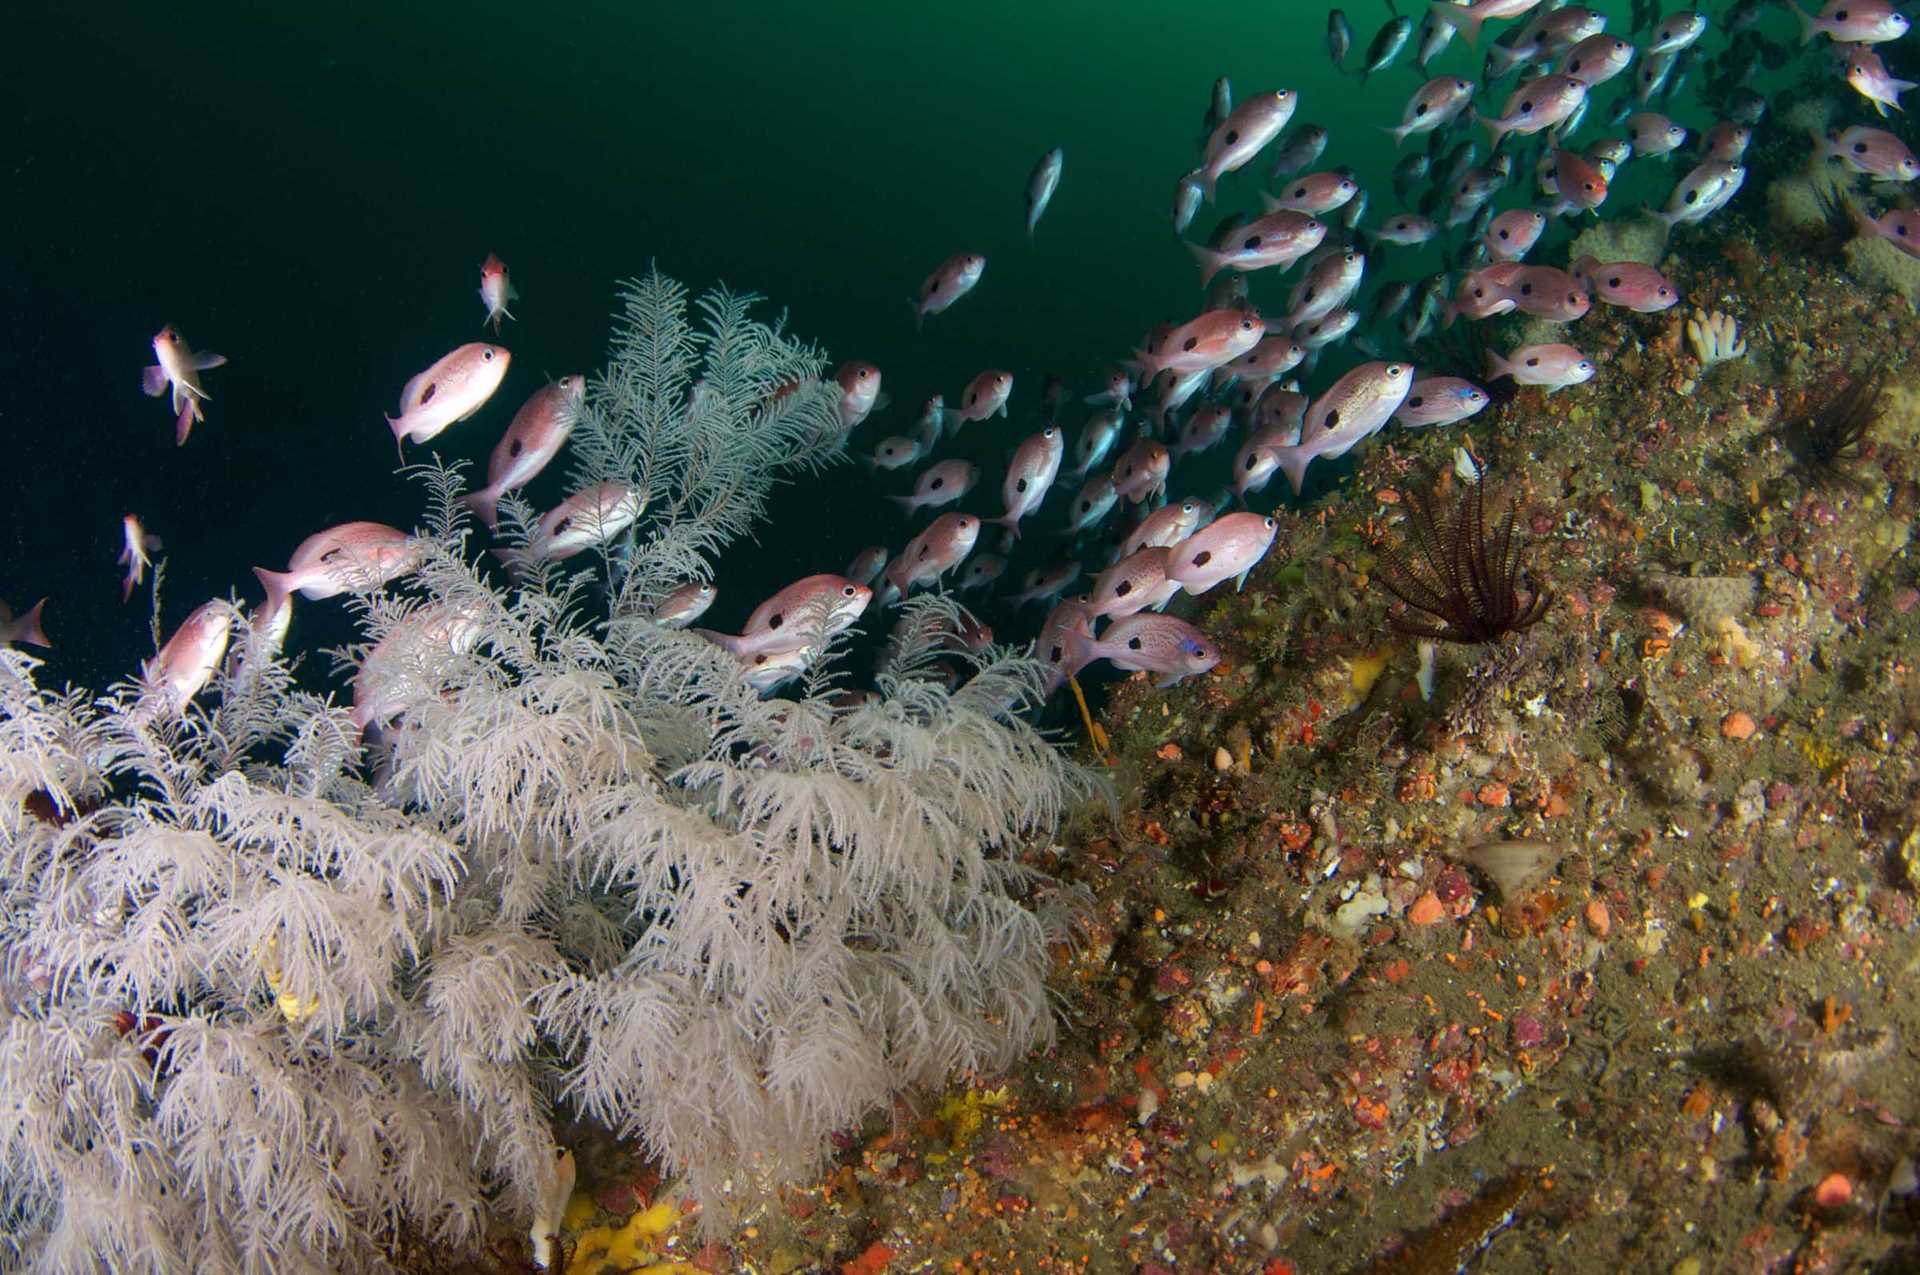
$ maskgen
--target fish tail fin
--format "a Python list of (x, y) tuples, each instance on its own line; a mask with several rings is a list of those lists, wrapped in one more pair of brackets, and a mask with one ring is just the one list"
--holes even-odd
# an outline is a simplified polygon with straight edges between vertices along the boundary
[(1200, 287), (1206, 288), (1225, 265), (1226, 255), (1215, 251), (1205, 245), (1189, 242), (1186, 245), (1199, 267), (1201, 276)]
[(1818, 33), (1817, 21), (1818, 13), (1811, 14), (1800, 8), (1799, 3), (1794, 3), (1789, 6), (1800, 20), (1802, 30), (1800, 39), (1802, 44), (1810, 43)]
[(919, 506), (914, 496), (908, 496), (888, 495), (887, 499), (900, 506), (907, 516), (911, 517), (916, 513)]
[(731, 635), (704, 628), (689, 628), (688, 632), (699, 636), (735, 655), (739, 655), (745, 652), (745, 645), (744, 637), (740, 635)]
[(1276, 447), (1271, 450), (1280, 470), (1285, 474), (1295, 495), (1299, 495), (1303, 489), (1306, 470), (1316, 454), (1303, 444), (1289, 447)]
[(23, 614), (0, 626), (0, 645), (10, 642), (27, 643), (49, 649), (52, 645), (45, 632), (43, 622), (43, 610), (47, 599), (43, 598)]
[(176, 446), (184, 446), (194, 423), (203, 420), (198, 401), (192, 395), (186, 395), (176, 417)]
[(1497, 351), (1489, 350), (1487, 356), (1490, 380), (1497, 380), (1502, 376), (1511, 375), (1513, 370), (1510, 362)]
[(265, 611), (276, 612), (285, 605), (292, 590), (290, 584), (292, 577), (289, 573), (274, 572), (262, 567), (254, 567), (254, 572), (266, 592)]
[(925, 312), (918, 300), (911, 297), (907, 299), (907, 303), (914, 316), (914, 327), (917, 334), (923, 332)]
[(223, 366), (228, 362), (226, 356), (212, 352), (202, 351), (193, 356), (193, 365), (196, 370), (206, 370)]
[(498, 531), (498, 507), (504, 493), (490, 486), (465, 495), (461, 501), (492, 531)]
[(1430, 10), (1439, 16), (1440, 20), (1455, 28), (1470, 49), (1476, 44), (1484, 19), (1478, 15), (1470, 13), (1457, 6), (1435, 0)]

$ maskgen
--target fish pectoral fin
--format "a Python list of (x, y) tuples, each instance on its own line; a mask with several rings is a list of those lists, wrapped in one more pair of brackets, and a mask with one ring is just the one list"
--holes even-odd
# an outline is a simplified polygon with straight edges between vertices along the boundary
[(159, 397), (167, 391), (168, 379), (164, 366), (156, 364), (144, 368), (142, 374), (142, 390), (148, 397)]

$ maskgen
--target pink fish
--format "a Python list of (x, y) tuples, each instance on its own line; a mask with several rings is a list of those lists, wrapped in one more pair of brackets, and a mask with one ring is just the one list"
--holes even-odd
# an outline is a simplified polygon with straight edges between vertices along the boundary
[(1040, 505), (1057, 476), (1064, 452), (1064, 442), (1061, 428), (1050, 425), (1023, 441), (1016, 450), (1003, 485), (1006, 508), (1004, 515), (991, 521), (1006, 528), (1017, 539), (1021, 519)]
[(1908, 182), (1920, 176), (1920, 161), (1900, 138), (1890, 132), (1865, 126), (1854, 126), (1823, 139), (1819, 147), (1821, 158), (1838, 158), (1855, 171), (1891, 181)]
[(46, 600), (43, 598), (22, 614), (16, 617), (4, 602), (0, 602), (0, 646), (25, 643), (46, 648), (52, 647), (43, 628), (43, 612)]
[(226, 601), (214, 600), (194, 610), (143, 669), (143, 680), (149, 693), (157, 698), (162, 712), (177, 713), (208, 684), (220, 664), (230, 638), (233, 609)]
[(1909, 28), (1909, 19), (1886, 0), (1829, 0), (1818, 15), (1811, 15), (1793, 6), (1803, 26), (1802, 43), (1808, 42), (1824, 32), (1836, 43), (1878, 43), (1900, 38)]
[(1708, 160), (1698, 165), (1676, 184), (1664, 210), (1648, 210), (1648, 214), (1668, 226), (1701, 221), (1726, 205), (1744, 184), (1746, 169), (1740, 165)]
[(1445, 310), (1444, 325), (1450, 327), (1456, 317), (1477, 320), (1511, 312), (1517, 306), (1512, 293), (1525, 267), (1518, 262), (1497, 264), (1472, 271), (1465, 274)]
[(1655, 27), (1646, 54), (1650, 57), (1675, 53), (1694, 44), (1707, 30), (1709, 21), (1705, 15), (1694, 9), (1670, 16)]
[(1236, 593), (1243, 587), (1248, 574), (1265, 556), (1276, 537), (1278, 525), (1274, 518), (1243, 512), (1226, 514), (1171, 547), (1166, 571), (1169, 579), (1180, 584), (1191, 595), (1203, 594), (1225, 579), (1236, 578)]
[(872, 545), (863, 550), (853, 558), (842, 574), (856, 583), (869, 585), (880, 575), (890, 558), (890, 551), (883, 545)]
[(1150, 438), (1140, 438), (1117, 461), (1110, 477), (1116, 492), (1130, 503), (1137, 504), (1154, 494), (1164, 490), (1171, 463), (1170, 452), (1163, 446)]
[(1154, 382), (1160, 386), (1161, 392), (1148, 414), (1156, 429), (1165, 429), (1174, 414), (1182, 408), (1210, 379), (1213, 373), (1212, 368), (1200, 368), (1186, 371), (1167, 371), (1158, 375)]
[(568, 439), (577, 420), (585, 391), (585, 379), (571, 374), (537, 390), (518, 411), (490, 455), (487, 486), (463, 498), (489, 528), (498, 530), (498, 504), (505, 494), (523, 487), (542, 471)]
[(1178, 440), (1170, 450), (1171, 460), (1176, 461), (1185, 456), (1209, 450), (1225, 437), (1233, 422), (1231, 409), (1223, 404), (1208, 404), (1197, 409), (1181, 430)]
[(1342, 339), (1354, 330), (1359, 320), (1359, 314), (1350, 308), (1340, 307), (1323, 316), (1303, 324), (1295, 330), (1296, 339), (1311, 352), (1316, 352)]
[(981, 527), (978, 517), (950, 511), (939, 516), (923, 531), (914, 537), (886, 568), (884, 578), (892, 586), (895, 598), (903, 598), (919, 584), (935, 582), (949, 570), (963, 561), (975, 547)]
[(1559, 198), (1553, 209), (1558, 213), (1596, 210), (1605, 200), (1609, 192), (1609, 180), (1582, 155), (1564, 148), (1557, 148), (1553, 153), (1555, 185)]
[(1345, 304), (1357, 291), (1365, 272), (1366, 258), (1363, 253), (1351, 248), (1321, 258), (1310, 268), (1306, 276), (1289, 294), (1285, 326), (1296, 329), (1328, 315)]
[(1521, 347), (1506, 357), (1489, 350), (1490, 375), (1495, 378), (1510, 374), (1518, 384), (1543, 386), (1549, 395), (1565, 387), (1586, 382), (1594, 376), (1597, 368), (1575, 348), (1564, 344), (1540, 344)]
[(962, 568), (957, 587), (958, 591), (964, 593), (973, 592), (991, 585), (1004, 574), (1008, 560), (997, 554), (978, 554), (971, 557)]
[(1561, 73), (1580, 80), (1591, 89), (1618, 76), (1630, 63), (1635, 51), (1631, 43), (1614, 36), (1598, 33), (1581, 40), (1569, 49), (1557, 69)]
[(158, 362), (143, 369), (143, 390), (149, 397), (158, 397), (172, 390), (171, 406), (176, 413), (176, 445), (184, 445), (194, 423), (203, 420), (200, 404), (210, 397), (201, 383), (200, 372), (224, 365), (227, 361), (224, 355), (192, 351), (178, 330), (170, 324), (163, 327), (151, 341)]
[(1006, 597), (1009, 604), (1019, 607), (1055, 597), (1078, 578), (1082, 569), (1079, 562), (1070, 560), (1057, 562), (1029, 571), (1024, 579), (1022, 591)]
[(1092, 613), (1090, 597), (1082, 596), (1060, 600), (1049, 613), (1036, 638), (1035, 655), (1048, 668), (1043, 689), (1049, 696), (1083, 667), (1087, 661), (1073, 662), (1077, 649), (1072, 642), (1076, 638), (1090, 638), (1097, 619)]
[(921, 458), (925, 450), (920, 440), (901, 436), (889, 436), (876, 445), (871, 455), (862, 459), (864, 463), (875, 469), (894, 470), (913, 464)]
[(1627, 119), (1628, 137), (1635, 154), (1643, 157), (1665, 154), (1679, 147), (1687, 138), (1688, 130), (1665, 116), (1652, 112), (1636, 112)]
[(989, 369), (977, 374), (962, 393), (960, 407), (954, 418), (956, 424), (987, 419), (996, 415), (1003, 417), (1009, 416), (1008, 404), (1014, 380), (1010, 372), (997, 369)]
[(702, 629), (692, 630), (738, 657), (779, 654), (815, 646), (850, 627), (864, 612), (873, 595), (871, 589), (835, 574), (809, 575), (778, 591), (753, 611), (739, 636)]
[(1214, 128), (1204, 148), (1202, 166), (1190, 175), (1190, 179), (1198, 184), (1206, 201), (1212, 201), (1220, 177), (1243, 166), (1254, 158), (1264, 146), (1282, 131), (1294, 112), (1298, 96), (1291, 90), (1280, 90), (1256, 95), (1242, 103)]
[(364, 656), (353, 681), (351, 721), (362, 732), (389, 724), (411, 705), (439, 694), (442, 685), (435, 667), (448, 657), (474, 651), (483, 636), (482, 613), (470, 603), (437, 603), (409, 612), (389, 629)]
[(1131, 396), (1137, 384), (1132, 372), (1125, 368), (1115, 366), (1108, 369), (1105, 378), (1105, 387), (1099, 392), (1086, 397), (1085, 402), (1089, 404), (1110, 404), (1122, 411), (1131, 410)]
[(1072, 501), (1066, 534), (1076, 535), (1099, 523), (1117, 503), (1118, 494), (1110, 478), (1104, 475), (1094, 475), (1084, 482)]
[(1227, 308), (1208, 311), (1163, 335), (1156, 333), (1138, 353), (1135, 360), (1143, 381), (1163, 371), (1187, 372), (1217, 367), (1253, 348), (1265, 334), (1266, 325), (1258, 315), (1242, 309)]
[(1076, 476), (1085, 474), (1105, 458), (1117, 438), (1123, 424), (1123, 418), (1119, 408), (1108, 408), (1091, 416), (1083, 427), (1076, 443), (1074, 472)]
[(605, 482), (588, 486), (572, 494), (541, 518), (524, 549), (492, 551), (516, 573), (537, 562), (562, 561), (613, 539), (640, 519), (648, 503), (645, 495), (620, 482)]
[(123, 580), (123, 603), (130, 599), (132, 590), (144, 580), (145, 570), (153, 565), (149, 553), (160, 551), (163, 547), (160, 538), (145, 532), (137, 516), (133, 514), (123, 516), (123, 548), (117, 562), (127, 567), (127, 573)]
[(1431, 16), (1457, 29), (1471, 48), (1477, 40), (1483, 23), (1489, 20), (1521, 16), (1537, 6), (1541, 0), (1475, 0), (1470, 4), (1462, 6), (1435, 0), (1430, 9)]
[(1481, 388), (1461, 378), (1445, 376), (1416, 378), (1405, 401), (1393, 418), (1404, 427), (1427, 427), (1451, 424), (1476, 414), (1488, 405), (1490, 398)]
[(985, 257), (979, 253), (960, 252), (947, 259), (922, 283), (919, 296), (914, 303), (917, 331), (928, 315), (942, 313), (976, 286), (982, 276), (986, 263)]
[(979, 473), (977, 466), (965, 460), (956, 458), (938, 462), (921, 473), (911, 495), (889, 497), (911, 517), (922, 507), (938, 507), (960, 499), (974, 485)]
[(1420, 215), (1403, 213), (1392, 218), (1373, 234), (1374, 239), (1401, 246), (1411, 246), (1423, 244), (1432, 240), (1439, 232), (1439, 226), (1430, 219)]
[(1265, 336), (1253, 349), (1214, 370), (1214, 386), (1216, 390), (1234, 380), (1256, 394), (1279, 377), (1294, 369), (1305, 359), (1307, 350), (1288, 335)]
[(1885, 117), (1888, 109), (1902, 110), (1899, 100), (1900, 92), (1920, 86), (1914, 82), (1895, 78), (1888, 71), (1877, 53), (1867, 44), (1854, 44), (1850, 48), (1844, 73), (1845, 81), (1871, 104), (1880, 116)]
[(1863, 234), (1874, 235), (1887, 240), (1907, 255), (1920, 258), (1920, 210), (1890, 210), (1876, 221), (1856, 206), (1849, 206), (1856, 225)]
[(1307, 174), (1289, 181), (1278, 196), (1263, 194), (1262, 198), (1268, 212), (1293, 211), (1313, 216), (1330, 212), (1350, 202), (1359, 192), (1359, 186), (1349, 173), (1337, 171)]
[(1283, 270), (1318, 247), (1324, 240), (1327, 228), (1323, 223), (1303, 213), (1289, 209), (1278, 209), (1235, 230), (1229, 243), (1219, 250), (1200, 244), (1188, 244), (1200, 267), (1203, 288), (1223, 269), (1247, 272), (1277, 266)]
[(1531, 135), (1563, 122), (1586, 100), (1587, 86), (1583, 81), (1567, 75), (1549, 74), (1521, 84), (1509, 98), (1504, 112), (1499, 118), (1483, 118), (1481, 122), (1487, 127), (1495, 147), (1509, 133)]
[(1567, 272), (1554, 267), (1530, 266), (1522, 271), (1510, 291), (1517, 309), (1527, 314), (1557, 322), (1569, 322), (1584, 316), (1591, 308), (1591, 299), (1580, 282)]
[(670, 592), (654, 609), (651, 617), (654, 623), (664, 628), (679, 629), (689, 626), (709, 609), (717, 599), (717, 587), (710, 582), (692, 581)]
[(507, 267), (496, 255), (491, 253), (481, 267), (481, 279), (479, 293), (487, 312), (483, 325), (490, 322), (495, 335), (499, 335), (502, 318), (515, 318), (507, 307), (509, 302), (519, 298), (511, 283)]
[(1582, 6), (1567, 7), (1537, 14), (1512, 40), (1496, 43), (1488, 52), (1488, 69), (1491, 74), (1503, 75), (1518, 64), (1549, 59), (1562, 53), (1578, 42), (1601, 32), (1606, 24), (1606, 17)]
[(1150, 513), (1121, 544), (1118, 553), (1120, 558), (1129, 557), (1144, 548), (1157, 547), (1167, 548), (1184, 539), (1200, 527), (1209, 516), (1209, 510), (1199, 501), (1185, 500), (1177, 504), (1168, 504)]
[(357, 521), (338, 525), (310, 535), (296, 548), (285, 573), (253, 568), (266, 591), (268, 610), (278, 609), (294, 591), (314, 601), (348, 593), (368, 593), (418, 568), (423, 547), (410, 534), (377, 522)]
[(1706, 159), (1727, 163), (1738, 163), (1743, 157), (1751, 141), (1752, 133), (1751, 128), (1728, 121), (1723, 121), (1714, 125), (1703, 137), (1702, 142)]
[(861, 424), (880, 402), (882, 377), (879, 369), (871, 363), (856, 360), (845, 363), (835, 372), (834, 379), (840, 391), (838, 414), (842, 428), (849, 431)]
[(1279, 471), (1279, 448), (1294, 445), (1298, 440), (1298, 429), (1281, 429), (1259, 430), (1251, 436), (1236, 455), (1233, 465), (1235, 497), (1244, 503), (1248, 495), (1264, 490), (1274, 473)]
[(1302, 490), (1306, 468), (1317, 458), (1337, 459), (1384, 426), (1403, 403), (1414, 381), (1412, 364), (1376, 361), (1361, 364), (1342, 376), (1308, 408), (1299, 444), (1273, 449), (1281, 470), (1286, 474), (1296, 495)]
[(1147, 609), (1162, 607), (1179, 591), (1179, 584), (1168, 579), (1166, 573), (1170, 550), (1165, 546), (1148, 546), (1132, 553), (1100, 573), (1096, 578), (1092, 594), (1092, 611), (1095, 616), (1128, 616)]
[(1393, 135), (1397, 149), (1408, 136), (1432, 131), (1450, 122), (1471, 101), (1474, 91), (1473, 82), (1454, 76), (1442, 76), (1429, 80), (1416, 91), (1404, 107), (1401, 124), (1384, 130)]
[(1120, 670), (1159, 673), (1158, 687), (1167, 688), (1191, 676), (1208, 672), (1220, 662), (1221, 654), (1218, 646), (1199, 629), (1176, 617), (1153, 614), (1137, 614), (1118, 620), (1096, 639), (1070, 632), (1064, 636), (1071, 649), (1069, 662), (1080, 668), (1092, 660), (1105, 658)]
[(1654, 267), (1634, 262), (1602, 263), (1590, 256), (1582, 256), (1572, 270), (1573, 277), (1591, 289), (1596, 297), (1603, 302), (1642, 313), (1660, 312), (1676, 304), (1680, 299), (1678, 291), (1666, 277)]
[(400, 398), (400, 415), (386, 417), (398, 444), (408, 440), (421, 443), (432, 439), (453, 424), (466, 420), (484, 405), (503, 382), (511, 356), (505, 348), (484, 343), (471, 343), (458, 347), (406, 383)]
[(1536, 208), (1512, 209), (1496, 216), (1483, 236), (1483, 241), (1496, 262), (1512, 262), (1520, 260), (1534, 246), (1547, 225), (1547, 216)]

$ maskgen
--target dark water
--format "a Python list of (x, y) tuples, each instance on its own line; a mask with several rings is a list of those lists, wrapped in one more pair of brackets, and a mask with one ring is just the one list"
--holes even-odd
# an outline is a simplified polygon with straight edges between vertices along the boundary
[[(1239, 97), (1283, 85), (1302, 94), (1297, 116), (1335, 130), (1324, 165), (1351, 164), (1374, 195), (1372, 222), (1391, 211), (1389, 125), (1420, 78), (1406, 61), (1361, 89), (1327, 67), (1324, 7), (1305, 5), (859, 5), (576, 5), (34, 6), (1, 81), (5, 313), (0, 595), (19, 609), (46, 594), (57, 674), (98, 685), (149, 652), (145, 605), (119, 603), (120, 515), (136, 511), (168, 544), (167, 625), (212, 594), (258, 595), (249, 567), (278, 566), (307, 533), (348, 518), (412, 523), (419, 492), (394, 474), (394, 446), (383, 420), (407, 377), (482, 330), (477, 265), (497, 251), (524, 296), (502, 338), (515, 357), (508, 384), (487, 410), (434, 443), (477, 469), (516, 405), (547, 377), (599, 364), (615, 280), (652, 262), (697, 288), (721, 279), (787, 307), (796, 332), (883, 368), (895, 406), (857, 441), (905, 430), (928, 393), (956, 395), (988, 365), (1016, 372), (1014, 413), (971, 444), (994, 461), (1033, 427), (1042, 373), (1059, 372), (1079, 394), (1152, 323), (1199, 309), (1195, 270), (1167, 224), (1173, 182), (1192, 162), (1211, 80), (1230, 74)], [(778, 527), (722, 564), (722, 625), (772, 587), (807, 571), (837, 569), (863, 544), (910, 534), (873, 483), (854, 469), (782, 497)], [(167, 322), (232, 363), (210, 374), (208, 419), (176, 450), (169, 409), (137, 388), (153, 332)], [(963, 248), (990, 258), (979, 290), (916, 338), (906, 299), (936, 262)], [(1064, 145), (1066, 174), (1032, 248), (1022, 238), (1022, 187), (1035, 158)], [(324, 605), (301, 608), (295, 643), (344, 637)], [(1388, 11), (1375, 3), (1350, 5), (1359, 52)], [(1253, 208), (1259, 165), (1229, 182), (1226, 208)], [(999, 469), (991, 463), (967, 508), (997, 514)], [(1227, 456), (1205, 475), (1176, 474), (1174, 496), (1218, 487)], [(1481, 55), (1456, 45), (1435, 69), (1477, 74)], [(565, 493), (559, 464), (531, 492), (544, 507)], [(1255, 282), (1255, 297), (1280, 305), (1291, 279)]]

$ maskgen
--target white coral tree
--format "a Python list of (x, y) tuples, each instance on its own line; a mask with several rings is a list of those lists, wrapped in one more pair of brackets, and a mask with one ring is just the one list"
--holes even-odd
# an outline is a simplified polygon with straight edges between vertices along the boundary
[[(314, 1271), (391, 1267), (398, 1244), (474, 1245), (500, 1214), (525, 1224), (552, 1178), (556, 1107), (601, 1120), (658, 1153), (718, 1220), (818, 1165), (830, 1133), (873, 1113), (906, 1086), (1008, 1064), (1053, 1032), (1043, 977), (1074, 903), (1014, 860), (1020, 842), (1049, 832), (1091, 782), (1017, 715), (1035, 696), (1041, 669), (1022, 653), (952, 651), (959, 610), (940, 598), (912, 604), (872, 696), (846, 708), (822, 665), (791, 699), (761, 700), (719, 648), (644, 620), (654, 603), (757, 522), (775, 480), (838, 456), (841, 440), (821, 354), (750, 316), (750, 298), (718, 291), (698, 304), (657, 272), (626, 289), (609, 367), (593, 386), (577, 437), (581, 481), (622, 480), (649, 494), (648, 516), (615, 549), (611, 613), (591, 609), (585, 577), (547, 567), (505, 590), (474, 563), (451, 474), (435, 470), (423, 571), (363, 608), (369, 643), (434, 607), (463, 616), (473, 641), (409, 644), (403, 710), (369, 755), (342, 707), (300, 688), (251, 631), (216, 691), (176, 720), (138, 709), (139, 687), (54, 693), (33, 658), (0, 648), (0, 1267), (76, 1271)], [(929, 674), (934, 655), (971, 665), (957, 690)]]

